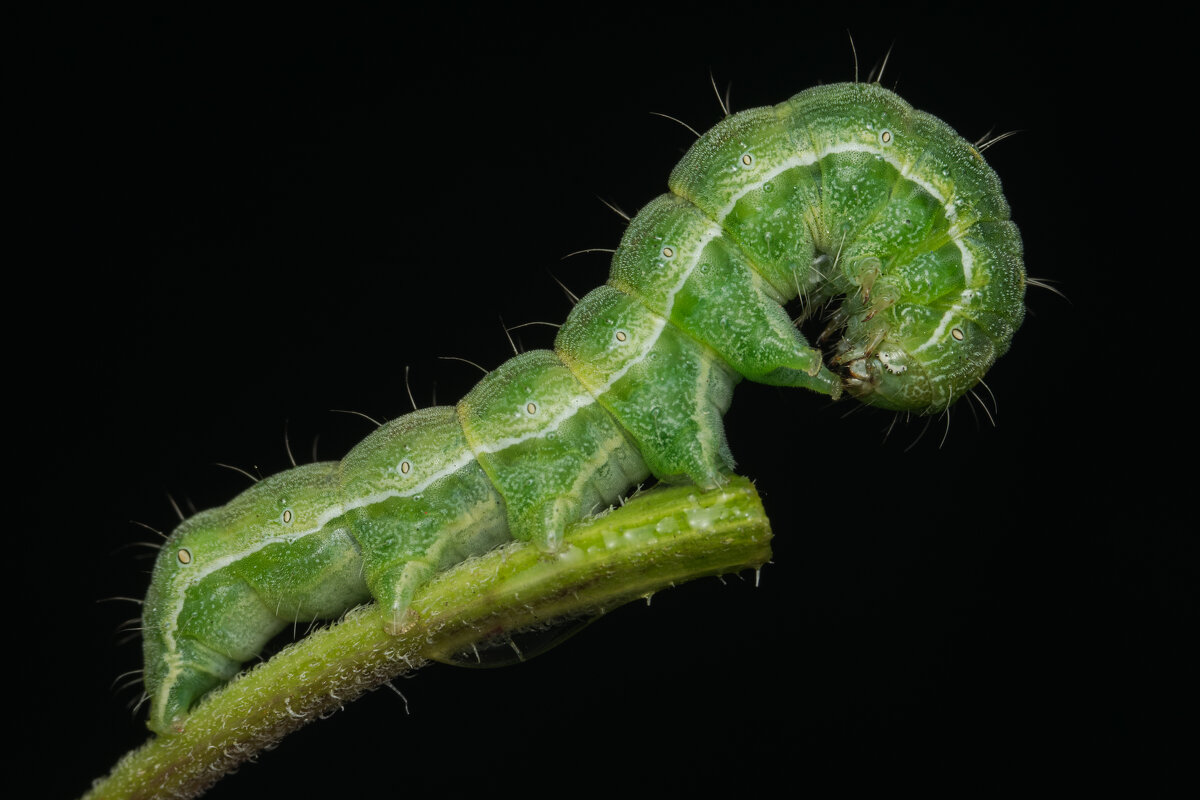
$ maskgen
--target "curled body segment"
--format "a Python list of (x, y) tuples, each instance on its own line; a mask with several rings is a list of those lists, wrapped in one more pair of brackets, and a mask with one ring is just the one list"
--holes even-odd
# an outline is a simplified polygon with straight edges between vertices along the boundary
[(916, 110), (889, 90), (871, 84), (838, 84), (809, 89), (772, 108), (754, 109), (727, 118), (697, 142), (671, 174), (671, 190), (695, 204), (735, 242), (786, 302), (800, 294), (809, 313), (844, 296), (829, 330), (837, 339), (830, 365), (839, 373), (845, 388), (865, 402), (890, 409), (927, 413), (941, 411), (973, 387), (1008, 346), (1023, 318), (1025, 277), (1020, 239), (996, 175), (976, 149), (935, 116)]
[[(670, 176), (670, 192), (652, 201), (633, 219), (614, 256), (609, 281), (580, 300), (560, 330), (553, 349), (521, 353), (486, 376), (457, 406), (419, 410), (378, 428), (340, 462), (301, 466), (260, 482), (222, 507), (181, 522), (158, 558), (144, 610), (146, 674), (151, 729), (166, 734), (183, 726), (188, 710), (205, 692), (231, 678), (269, 639), (291, 622), (333, 617), (372, 597), (390, 610), (388, 626), (401, 629), (414, 592), (441, 570), (513, 538), (558, 551), (567, 525), (613, 502), (648, 476), (714, 487), (734, 468), (721, 420), (739, 380), (808, 388), (837, 398), (842, 389), (881, 407), (925, 413), (942, 410), (974, 385), (1008, 345), (1023, 315), (1024, 276), (1020, 240), (997, 180), (978, 153), (947, 126), (876, 85), (843, 84), (810, 89), (779, 105), (731, 115), (698, 140)], [(793, 325), (783, 306), (799, 297), (806, 315), (845, 298), (831, 315), (832, 358), (827, 361)]]

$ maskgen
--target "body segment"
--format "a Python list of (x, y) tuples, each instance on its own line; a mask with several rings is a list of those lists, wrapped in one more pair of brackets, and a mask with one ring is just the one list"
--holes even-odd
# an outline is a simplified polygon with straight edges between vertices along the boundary
[[(972, 387), (1007, 347), (1023, 316), (1024, 275), (1020, 239), (994, 174), (975, 150), (944, 124), (876, 85), (842, 84), (807, 90), (780, 105), (731, 115), (698, 140), (674, 170), (666, 193), (635, 216), (614, 256), (609, 282), (582, 298), (560, 330), (553, 349), (522, 353), (491, 372), (457, 406), (422, 409), (381, 427), (338, 462), (306, 465), (262, 481), (226, 505), (183, 521), (159, 556), (145, 608), (146, 687), (151, 699), (150, 727), (163, 734), (179, 728), (196, 699), (226, 680), (287, 624), (338, 615), (371, 597), (391, 609), (389, 626), (402, 629), (413, 593), (439, 571), (515, 537), (554, 552), (568, 524), (614, 502), (647, 477), (718, 486), (735, 464), (720, 421), (741, 378), (781, 386), (802, 386), (837, 398), (842, 389), (881, 407), (927, 414), (942, 410)], [(824, 354), (801, 335), (782, 306), (800, 297), (803, 316), (843, 297), (830, 325), (831, 352)]]

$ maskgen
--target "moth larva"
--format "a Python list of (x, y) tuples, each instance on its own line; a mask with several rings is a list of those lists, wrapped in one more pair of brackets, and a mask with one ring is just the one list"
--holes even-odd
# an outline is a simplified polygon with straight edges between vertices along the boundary
[[(808, 388), (835, 398), (844, 390), (873, 406), (918, 413), (940, 412), (973, 387), (1009, 343), (1023, 316), (1024, 275), (1020, 239), (997, 179), (978, 152), (946, 125), (877, 85), (850, 83), (812, 88), (775, 107), (752, 109), (728, 117), (696, 142), (670, 176), (670, 192), (652, 201), (631, 222), (613, 259), (609, 282), (583, 297), (560, 330), (553, 349), (522, 353), (490, 373), (457, 405), (419, 410), (378, 428), (341, 461), (305, 465), (263, 480), (225, 505), (184, 520), (159, 555), (144, 608), (146, 689), (150, 697), (149, 727), (163, 735), (180, 729), (195, 701), (231, 676), (294, 618), (328, 618), (372, 597), (390, 610), (390, 628), (401, 629), (412, 593), (442, 569), (515, 537), (554, 552), (566, 526), (649, 476), (715, 487), (733, 470), (721, 420), (739, 380)], [(834, 342), (829, 363), (795, 328), (782, 306), (799, 296), (806, 314), (844, 296), (824, 337)]]

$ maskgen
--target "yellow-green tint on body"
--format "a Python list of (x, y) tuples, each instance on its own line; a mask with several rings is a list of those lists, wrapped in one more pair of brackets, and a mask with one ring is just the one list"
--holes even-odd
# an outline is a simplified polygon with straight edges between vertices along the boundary
[(455, 408), (446, 406), (418, 410), (383, 425), (352, 450), (343, 461), (343, 491), (352, 507), (345, 520), (362, 550), (362, 573), (373, 597), (393, 609), (399, 623), (415, 588), (437, 570), (484, 552), (509, 538), (504, 502), (470, 450)]
[(961, 231), (979, 221), (1010, 219), (1010, 211), (998, 177), (975, 147), (967, 142), (943, 121), (925, 112), (914, 112), (914, 136), (919, 137), (925, 146), (914, 172), (936, 186), (943, 193), (955, 219), (956, 227)]
[(801, 216), (791, 217), (788, 213), (790, 202), (798, 194), (786, 179), (781, 183), (773, 174), (796, 153), (793, 138), (773, 108), (751, 109), (725, 118), (693, 145), (672, 172), (668, 183), (672, 192), (694, 204), (710, 220), (720, 225), (746, 254), (764, 280), (773, 299), (782, 304), (792, 298), (807, 275), (812, 259), (811, 238)]
[[(175, 621), (173, 633), (176, 646), (186, 650), (189, 642), (202, 643), (206, 652), (216, 653), (228, 660), (229, 668), (236, 672), (236, 665), (256, 655), (265, 643), (284, 627), (283, 617), (287, 609), (277, 614), (275, 608), (267, 606), (252, 587), (233, 569), (223, 569), (210, 574), (187, 591), (187, 599)], [(185, 656), (183, 662), (192, 666), (193, 660)]]
[(719, 491), (704, 494), (691, 487), (645, 492), (611, 514), (573, 526), (563, 552), (551, 559), (535, 548), (514, 545), (459, 565), (436, 578), (414, 598), (415, 622), (396, 636), (386, 632), (385, 610), (373, 607), (350, 613), (336, 624), (318, 630), (217, 691), (172, 735), (155, 737), (122, 760), (86, 794), (88, 800), (124, 800), (197, 795), (218, 778), (308, 722), (336, 712), (339, 707), (426, 661), (485, 646), (497, 633), (518, 630), (556, 618), (575, 619), (591, 616), (704, 575), (720, 575), (758, 567), (770, 559), (770, 530), (762, 505), (750, 481), (737, 477)]
[(894, 262), (888, 265), (885, 281), (896, 288), (907, 301), (922, 304), (929, 304), (941, 298), (947, 298), (950, 303), (958, 298), (965, 286), (961, 252), (956, 243), (948, 242), (937, 249), (926, 251), (915, 255), (905, 262)]
[(814, 281), (813, 262), (816, 252), (814, 231), (820, 228), (820, 171), (814, 164), (786, 169), (745, 191), (721, 221), (725, 233), (747, 257), (752, 266), (764, 280), (764, 287), (778, 303), (783, 304), (806, 292)]
[(691, 203), (675, 195), (665, 194), (654, 199), (644, 207), (630, 223), (612, 260), (608, 284), (639, 299), (649, 308), (661, 316), (671, 318), (675, 294), (692, 273), (701, 267), (703, 251), (710, 241), (721, 235), (720, 229)]
[(504, 501), (478, 463), (473, 460), (456, 471), (437, 480), (414, 495), (388, 498), (356, 510), (350, 516), (352, 529), (362, 548), (366, 579), (376, 597), (389, 590), (381, 578), (383, 573), (411, 560), (426, 560), (438, 567), (454, 562), (454, 558), (478, 554), (506, 539), (508, 535)]
[[(223, 540), (228, 546), (228, 552), (241, 552), (268, 539), (294, 537), (316, 528), (336, 514), (341, 505), (340, 482), (340, 465), (336, 462), (318, 462), (304, 465), (268, 477), (254, 484), (216, 512), (222, 516)], [(201, 554), (195, 554), (199, 565), (204, 563)]]
[(705, 347), (668, 324), (636, 300), (607, 285), (592, 291), (577, 304), (561, 329), (554, 345), (560, 357), (636, 442), (649, 471), (662, 480), (687, 478), (704, 487), (714, 487), (733, 466), (721, 419), (732, 399), (732, 388), (741, 378)]
[(673, 192), (695, 205), (710, 219), (719, 223), (724, 211), (748, 185), (758, 185), (767, 179), (773, 168), (793, 152), (789, 134), (771, 107), (746, 110), (725, 118), (696, 141), (672, 171), (668, 183)]
[(875, 84), (863, 83), (842, 83), (813, 87), (798, 93), (775, 107), (777, 115), (792, 138), (793, 152), (808, 153), (850, 148), (885, 148), (896, 153), (901, 163), (912, 164), (922, 149), (920, 143), (911, 136), (912, 107), (896, 94)]
[[(810, 347), (780, 306), (764, 290), (764, 283), (742, 252), (722, 236), (716, 235), (711, 224), (693, 204), (675, 195), (663, 195), (653, 201), (638, 215), (614, 257), (609, 285), (643, 301), (653, 311), (668, 318), (678, 329), (715, 351), (732, 369), (751, 380), (778, 385), (802, 385), (832, 394), (837, 387), (832, 376), (820, 375), (821, 353)], [(658, 259), (665, 260), (664, 271), (637, 267)], [(676, 283), (665, 288), (664, 272)], [(674, 264), (682, 257), (686, 264)]]
[(821, 173), (821, 213), (828, 231), (829, 238), (823, 249), (832, 255), (840, 251), (845, 254), (845, 243), (857, 241), (859, 231), (873, 221), (889, 201), (893, 187), (900, 178), (899, 172), (889, 163), (871, 152), (846, 152), (827, 155), (818, 162)]
[(1023, 300), (1026, 286), (1022, 241), (1015, 225), (1009, 221), (982, 221), (975, 224), (960, 240), (970, 253), (975, 265), (971, 296), (964, 298), (964, 313), (981, 324), (995, 343), (997, 357), (1007, 351), (1016, 330), (1023, 322), (1025, 307)]
[(623, 431), (552, 352), (539, 350), (521, 354), (484, 378), (458, 405), (463, 428), (477, 459), (506, 501), (511, 536), (521, 540), (533, 540), (547, 550), (557, 549), (566, 524), (617, 501), (625, 490), (648, 475), (645, 464)]
[(872, 400), (873, 404), (886, 408), (932, 413), (944, 410), (977, 382), (979, 377), (997, 356), (997, 345), (981, 326), (953, 310), (915, 303), (902, 302), (894, 305), (885, 312), (890, 331), (888, 339), (876, 351), (890, 357), (888, 365), (874, 365), (877, 383)]
[[(879, 258), (885, 272), (889, 274), (911, 261), (924, 259), (929, 253), (951, 247), (944, 252), (954, 255), (951, 259), (961, 274), (961, 260), (949, 236), (950, 226), (943, 205), (917, 183), (897, 177), (889, 201), (859, 227), (854, 236), (839, 247), (841, 260), (851, 261), (868, 256)], [(887, 165), (879, 168), (894, 172), (894, 168)]]
[(322, 529), (292, 541), (271, 544), (245, 556), (225, 570), (238, 577), (252, 588), (264, 606), (274, 611), (277, 616), (297, 622), (305, 622), (337, 616), (347, 608), (366, 600), (369, 596), (362, 574), (362, 559), (359, 546), (347, 528), (348, 518), (343, 516), (325, 524)]
[(454, 471), (473, 458), (453, 406), (440, 406), (421, 409), (404, 415), (381, 426), (352, 449), (341, 462), (341, 487), (346, 498), (367, 498), (378, 495), (411, 494), (420, 491), (420, 487), (449, 471)]

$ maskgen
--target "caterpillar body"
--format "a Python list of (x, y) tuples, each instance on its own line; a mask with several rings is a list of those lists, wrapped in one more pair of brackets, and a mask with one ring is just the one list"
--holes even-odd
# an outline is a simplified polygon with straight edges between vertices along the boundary
[[(546, 551), (560, 550), (565, 526), (614, 501), (647, 477), (717, 487), (734, 468), (721, 421), (739, 380), (806, 388), (837, 398), (843, 390), (876, 407), (919, 413), (941, 412), (975, 385), (1008, 345), (1023, 316), (1025, 279), (1020, 238), (995, 174), (976, 150), (949, 127), (876, 84), (847, 83), (809, 89), (780, 104), (730, 115), (696, 142), (671, 174), (668, 193), (652, 201), (632, 220), (614, 256), (608, 282), (581, 299), (557, 334), (554, 349), (524, 352), (492, 371), (457, 405), (421, 409), (380, 427), (339, 462), (310, 463), (263, 480), (223, 506), (183, 520), (159, 555), (144, 606), (144, 677), (150, 701), (149, 727), (162, 735), (182, 729), (189, 710), (207, 691), (228, 680), (274, 636), (295, 618), (330, 618), (372, 597), (389, 610), (389, 628), (403, 629), (412, 594), (441, 570), (511, 539), (531, 541)], [(828, 360), (799, 333), (783, 306), (800, 297), (803, 314), (813, 315), (841, 296), (827, 332), (834, 340)]]

